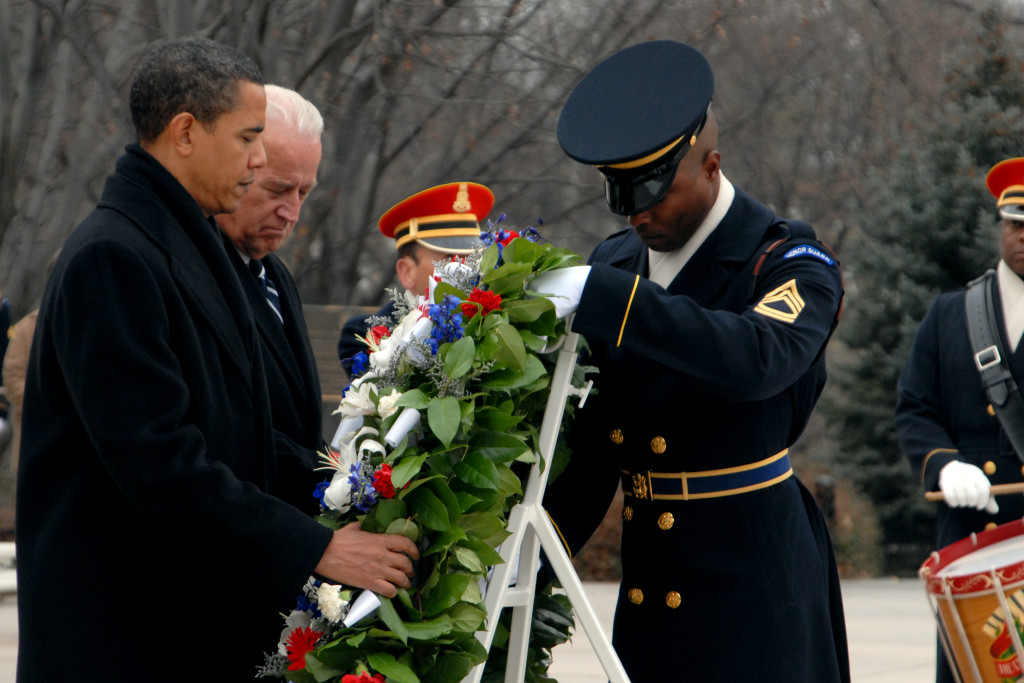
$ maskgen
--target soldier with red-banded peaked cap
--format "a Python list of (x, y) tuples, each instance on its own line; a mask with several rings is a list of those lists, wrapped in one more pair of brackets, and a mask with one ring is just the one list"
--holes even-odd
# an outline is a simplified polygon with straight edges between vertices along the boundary
[(1024, 156), (1005, 160), (992, 167), (986, 178), (986, 184), (989, 190), (997, 199), (997, 208), (1002, 218), (1019, 221), (1024, 220)]
[[(1019, 457), (1002, 423), (1015, 424), (1020, 418), (1006, 413), (1016, 402), (1024, 382), (1024, 348), (1019, 344), (1024, 328), (1024, 157), (1006, 159), (994, 165), (986, 176), (986, 187), (996, 200), (993, 208), (998, 215), (1000, 258), (996, 265), (961, 289), (937, 296), (919, 326), (899, 382), (895, 419), (901, 447), (925, 492), (940, 491), (945, 502), (937, 508), (936, 550), (994, 526), (1024, 518), (1024, 499), (1019, 494), (994, 497), (991, 485), (1024, 483), (1022, 452)], [(956, 679), (941, 645), (937, 647), (936, 674), (937, 683), (951, 683)], [(968, 320), (981, 321), (979, 339), (988, 337), (984, 344), (973, 345)], [(999, 398), (990, 397), (984, 387), (994, 379)]]
[(794, 474), (788, 451), (804, 428), (825, 381), (824, 348), (837, 321), (843, 293), (838, 261), (805, 223), (781, 219), (723, 177), (717, 123), (711, 107), (715, 81), (707, 58), (691, 46), (666, 40), (641, 43), (612, 54), (586, 74), (567, 99), (557, 124), (558, 141), (570, 158), (597, 169), (610, 210), (631, 224), (600, 243), (585, 266), (544, 273), (526, 285), (533, 291), (549, 295), (561, 315), (575, 314), (571, 328), (588, 339), (598, 390), (575, 415), (571, 464), (550, 488), (544, 502), (571, 554), (580, 548), (600, 522), (620, 483), (623, 489), (622, 578), (612, 641), (631, 680), (787, 683), (850, 681), (848, 654), (837, 570), (825, 522), (812, 496)]
[[(474, 182), (463, 181), (443, 184), (420, 191), (395, 204), (380, 217), (377, 227), (384, 236), (394, 239), (398, 255), (396, 263), (396, 274), (410, 301), (425, 294), (429, 278), (433, 273), (435, 262), (457, 256), (467, 255), (480, 246), (480, 222), (486, 219), (494, 204), (494, 194), (485, 186)], [(348, 319), (342, 329), (338, 344), (338, 356), (345, 371), (351, 375), (353, 371), (353, 358), (367, 347), (356, 336), (365, 336), (367, 316), (359, 315)], [(389, 302), (374, 315), (387, 317), (395, 311), (394, 302)]]
[(401, 249), (404, 245), (415, 242), (440, 252), (462, 255), (469, 254), (480, 245), (480, 221), (487, 217), (494, 203), (494, 196), (490, 189), (477, 183), (459, 182), (436, 186), (417, 193), (398, 203), (382, 215), (377, 224), (381, 233), (396, 240), (396, 248)]

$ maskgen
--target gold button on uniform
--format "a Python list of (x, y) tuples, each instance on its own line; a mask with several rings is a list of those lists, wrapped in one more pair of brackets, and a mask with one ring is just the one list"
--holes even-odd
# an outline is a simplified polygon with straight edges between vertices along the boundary
[(651, 447), (652, 451), (656, 454), (662, 454), (666, 451), (667, 445), (665, 439), (660, 436), (656, 436), (651, 441)]
[(620, 445), (623, 443), (624, 439), (622, 431), (618, 429), (613, 429), (609, 434), (610, 441), (616, 445)]
[(992, 461), (986, 461), (983, 466), (983, 471), (988, 475), (993, 475), (996, 471), (996, 464)]
[(631, 521), (633, 517), (633, 510), (631, 506), (624, 506), (622, 510), (622, 516), (624, 521)]
[(992, 404), (988, 404), (986, 411), (989, 416), (994, 417), (995, 415), (994, 406), (993, 408)]
[(984, 530), (987, 531), (994, 529), (998, 526), (995, 522), (990, 522), (985, 525)]
[(675, 591), (672, 591), (667, 594), (666, 599), (666, 605), (671, 608), (675, 609), (679, 607), (681, 603), (681, 597), (679, 593)]
[(632, 588), (628, 593), (628, 597), (630, 601), (634, 604), (638, 605), (642, 603), (644, 598), (643, 594), (641, 590), (637, 588)]
[(662, 530), (668, 530), (672, 528), (674, 524), (674, 516), (670, 512), (666, 512), (659, 516), (658, 521), (658, 527)]

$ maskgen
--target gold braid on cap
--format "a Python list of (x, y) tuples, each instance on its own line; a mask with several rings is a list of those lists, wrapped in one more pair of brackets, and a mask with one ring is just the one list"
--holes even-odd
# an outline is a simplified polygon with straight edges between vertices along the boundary
[(1024, 204), (1024, 185), (1011, 185), (1002, 192), (997, 203), (997, 208), (1001, 208), (1007, 205), (1019, 205)]

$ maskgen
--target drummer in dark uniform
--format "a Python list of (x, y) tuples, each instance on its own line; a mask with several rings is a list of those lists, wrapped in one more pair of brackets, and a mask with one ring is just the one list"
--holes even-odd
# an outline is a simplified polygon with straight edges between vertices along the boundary
[[(937, 550), (980, 531), (1024, 517), (1024, 497), (1018, 494), (997, 499), (991, 494), (991, 485), (1023, 482), (1022, 465), (984, 389), (970, 341), (965, 304), (966, 288), (937, 296), (920, 324), (899, 384), (895, 418), (900, 442), (914, 473), (926, 491), (941, 491), (945, 501), (937, 511)], [(1024, 322), (1024, 158), (1013, 158), (994, 165), (987, 177), (987, 186), (996, 200), (1000, 232), (1000, 258), (993, 275), (984, 281), (991, 294), (996, 327), (1017, 391), (1024, 381), (1024, 348), (1019, 344)], [(937, 681), (944, 683), (954, 681), (943, 651), (937, 659)]]
[(601, 171), (608, 207), (631, 224), (600, 243), (585, 266), (538, 277), (531, 289), (569, 301), (562, 314), (576, 309), (572, 327), (589, 341), (597, 391), (576, 414), (571, 465), (550, 487), (544, 503), (571, 554), (580, 548), (598, 525), (621, 480), (625, 495), (621, 555), (623, 577), (615, 617), (613, 643), (632, 681), (848, 682), (848, 652), (837, 570), (825, 522), (810, 493), (793, 473), (788, 450), (801, 434), (825, 381), (824, 349), (838, 316), (843, 296), (839, 264), (806, 223), (782, 220), (726, 179), (720, 165), (717, 122), (711, 108), (713, 77), (709, 63), (699, 51), (678, 42), (654, 41), (630, 47), (601, 62), (580, 82), (565, 104), (558, 125), (558, 140), (569, 157)]

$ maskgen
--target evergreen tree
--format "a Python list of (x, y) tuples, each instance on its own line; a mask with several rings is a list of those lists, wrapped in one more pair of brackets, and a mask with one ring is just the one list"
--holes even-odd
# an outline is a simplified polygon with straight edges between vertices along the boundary
[(893, 418), (897, 381), (908, 355), (914, 334), (931, 301), (942, 292), (960, 288), (998, 261), (998, 232), (995, 202), (983, 183), (989, 167), (1006, 158), (1024, 155), (1024, 87), (1021, 55), (1004, 35), (1004, 27), (995, 11), (983, 12), (973, 40), (951, 60), (939, 110), (932, 122), (922, 124), (918, 141), (894, 141), (894, 162), (868, 179), (874, 201), (851, 212), (851, 219), (858, 227), (858, 238), (843, 251), (848, 293), (844, 318), (836, 335), (847, 352), (830, 368), (839, 392), (833, 391), (824, 408), (838, 436), (844, 472), (875, 505), (885, 546), (886, 572), (906, 573), (918, 569), (934, 539), (934, 504), (925, 502), (919, 481), (914, 481), (898, 443)]

